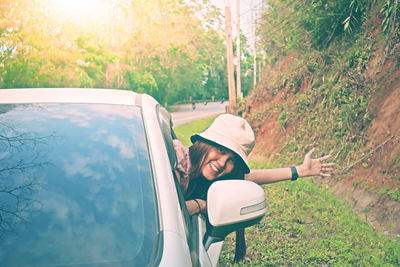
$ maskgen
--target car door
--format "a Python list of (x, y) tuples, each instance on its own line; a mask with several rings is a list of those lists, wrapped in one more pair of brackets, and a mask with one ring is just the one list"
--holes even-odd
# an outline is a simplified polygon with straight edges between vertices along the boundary
[[(184, 198), (176, 175), (173, 173), (180, 203), (180, 207), (187, 227), (187, 241), (191, 254), (192, 266), (200, 266), (209, 267), (216, 266), (218, 259), (220, 248), (219, 244), (213, 244), (208, 251), (212, 252), (212, 261), (209, 254), (206, 250), (203, 243), (204, 236), (206, 232), (206, 222), (204, 216), (198, 214), (191, 216), (189, 216)], [(176, 137), (172, 127), (172, 123), (171, 116), (165, 108), (158, 106), (158, 118), (168, 153), (169, 158), (172, 169), (175, 169), (177, 162), (176, 153), (173, 145), (173, 141)]]
[(197, 226), (198, 232), (197, 231), (198, 239), (198, 250), (200, 262), (203, 264), (200, 266), (216, 266), (218, 265), (218, 261), (221, 250), (222, 249), (223, 241), (211, 244), (211, 246), (206, 250), (204, 246), (204, 241), (207, 228), (206, 227), (206, 220), (204, 216), (196, 214), (192, 216), (192, 224)]

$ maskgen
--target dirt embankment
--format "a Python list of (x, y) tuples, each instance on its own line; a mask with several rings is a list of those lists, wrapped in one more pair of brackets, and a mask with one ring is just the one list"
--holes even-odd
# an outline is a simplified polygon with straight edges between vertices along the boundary
[[(365, 130), (368, 138), (366, 153), (358, 155), (359, 160), (350, 164), (345, 174), (338, 173), (329, 178), (314, 178), (317, 182), (331, 189), (334, 194), (342, 199), (347, 199), (353, 205), (353, 211), (359, 215), (375, 228), (387, 234), (400, 235), (400, 201), (394, 201), (390, 194), (396, 190), (400, 191), (400, 71), (396, 68), (396, 64), (389, 59), (382, 63), (382, 54), (377, 53), (368, 66), (368, 75), (375, 83), (376, 89), (368, 107), (373, 114), (373, 119)], [(250, 156), (255, 161), (266, 160), (265, 151), (269, 151), (268, 155), (273, 155), (279, 152), (282, 145), (291, 133), (291, 125), (283, 131), (279, 125), (277, 115), (272, 114), (262, 125), (256, 125), (257, 130), (256, 137), (256, 146)], [(250, 112), (260, 110), (267, 106), (271, 106), (278, 102), (286, 101), (287, 97), (284, 89), (274, 96), (268, 93), (256, 99), (251, 99), (248, 104)], [(281, 63), (280, 71), (284, 70), (296, 55), (291, 55)]]
[(400, 202), (392, 200), (389, 193), (399, 188), (400, 180), (399, 166), (400, 160), (400, 71), (396, 71), (382, 82), (381, 90), (374, 97), (371, 104), (375, 109), (375, 117), (372, 121), (367, 130), (368, 141), (367, 148), (368, 153), (365, 155), (360, 155), (360, 161), (356, 161), (348, 174), (344, 175), (342, 179), (338, 181), (335, 177), (328, 179), (319, 178), (315, 180), (322, 184), (327, 184), (338, 197), (347, 199), (352, 203), (354, 212), (358, 214), (370, 224), (380, 231), (396, 235), (400, 235)]

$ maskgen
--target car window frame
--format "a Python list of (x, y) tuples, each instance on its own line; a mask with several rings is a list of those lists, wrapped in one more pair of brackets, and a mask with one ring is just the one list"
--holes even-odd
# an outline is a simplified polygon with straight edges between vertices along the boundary
[(187, 243), (189, 247), (191, 253), (190, 253), (193, 266), (200, 266), (199, 256), (200, 254), (199, 242), (200, 242), (199, 232), (198, 217), (197, 215), (190, 216), (186, 206), (186, 202), (184, 198), (183, 193), (180, 186), (178, 178), (174, 170), (177, 165), (177, 158), (175, 149), (173, 144), (173, 140), (177, 138), (175, 133), (173, 129), (173, 125), (171, 116), (169, 112), (163, 107), (157, 104), (156, 111), (158, 122), (160, 126), (166, 147), (171, 167), (180, 207), (185, 224), (186, 232)]

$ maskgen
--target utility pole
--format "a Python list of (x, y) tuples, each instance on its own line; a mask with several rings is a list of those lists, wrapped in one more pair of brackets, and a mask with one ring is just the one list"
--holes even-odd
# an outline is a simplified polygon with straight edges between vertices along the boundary
[(237, 38), (236, 42), (237, 46), (236, 48), (237, 66), (236, 75), (237, 79), (236, 83), (237, 89), (237, 97), (238, 99), (242, 99), (241, 86), (241, 60), (240, 41), (240, 0), (236, 0), (236, 10), (237, 24), (236, 29), (237, 27)]
[(226, 36), (227, 58), (227, 66), (228, 76), (229, 98), (229, 102), (231, 105), (235, 104), (235, 87), (234, 72), (233, 55), (232, 34), (231, 17), (230, 4), (229, 0), (225, 0), (225, 12), (226, 32)]
[(253, 27), (253, 48), (253, 53), (254, 61), (253, 65), (254, 73), (253, 88), (255, 88), (257, 83), (257, 61), (256, 42), (256, 16), (255, 12), (256, 12), (254, 7), (253, 0), (251, 2), (252, 15)]

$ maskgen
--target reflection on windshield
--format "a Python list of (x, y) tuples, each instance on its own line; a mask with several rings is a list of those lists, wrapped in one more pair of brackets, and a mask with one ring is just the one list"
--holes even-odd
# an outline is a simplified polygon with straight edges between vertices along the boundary
[(138, 107), (106, 105), (60, 104), (20, 105), (0, 114), (0, 263), (11, 266), (57, 265), (74, 264), (108, 264), (113, 266), (127, 264), (146, 265), (150, 259), (156, 232), (156, 214), (152, 181), (145, 136)]
[[(5, 121), (0, 121), (0, 126), (1, 130), (0, 137), (0, 194), (1, 198), (0, 205), (0, 240), (2, 240), (4, 234), (8, 232), (14, 232), (16, 227), (21, 223), (26, 223), (29, 217), (40, 205), (36, 200), (32, 198), (32, 194), (39, 188), (39, 183), (33, 176), (29, 174), (32, 169), (38, 169), (49, 163), (40, 160), (42, 151), (35, 150), (36, 145), (41, 145), (45, 147), (45, 138), (37, 136), (33, 133), (22, 133), (15, 130), (10, 124)], [(30, 151), (29, 155), (21, 156), (25, 151)], [(15, 177), (15, 180), (10, 179), (10, 177)]]

